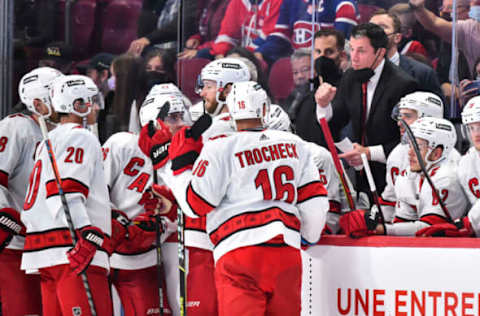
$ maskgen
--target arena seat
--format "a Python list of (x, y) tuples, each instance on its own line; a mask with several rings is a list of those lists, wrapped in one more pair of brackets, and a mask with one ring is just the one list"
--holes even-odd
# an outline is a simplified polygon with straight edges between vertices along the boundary
[(201, 71), (204, 66), (210, 62), (210, 60), (202, 58), (195, 58), (187, 60), (185, 59), (178, 60), (176, 64), (175, 68), (177, 72), (177, 80), (178, 86), (185, 95), (194, 103), (200, 100), (200, 96), (195, 92), (195, 86), (197, 78)]
[(102, 35), (100, 51), (108, 52), (114, 54), (120, 54), (126, 52), (131, 42), (132, 41), (137, 38), (137, 22), (141, 9), (141, 2), (129, 0), (112, 0), (106, 5), (101, 14), (102, 26)]
[(278, 102), (288, 97), (293, 90), (294, 89), (293, 76), (290, 58), (286, 57), (277, 60), (271, 67), (268, 82), (271, 92), (276, 102)]

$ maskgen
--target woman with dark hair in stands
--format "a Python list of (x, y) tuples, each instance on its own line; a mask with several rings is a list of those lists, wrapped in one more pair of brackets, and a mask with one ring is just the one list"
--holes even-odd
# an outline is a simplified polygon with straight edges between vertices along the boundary
[(147, 53), (144, 58), (145, 62), (146, 72), (151, 73), (150, 78), (155, 80), (155, 75), (158, 77), (162, 76), (163, 84), (166, 80), (169, 82), (175, 83), (176, 81), (175, 62), (176, 64), (176, 54), (173, 50), (169, 49), (154, 48)]
[(179, 59), (190, 59), (196, 57), (199, 50), (206, 49), (210, 49), (214, 42), (219, 32), (222, 20), (225, 15), (226, 9), (230, 2), (230, 0), (203, 0), (203, 2), (199, 0), (197, 11), (199, 22), (197, 32), (188, 38), (185, 45), (185, 49), (178, 55)]
[(147, 82), (147, 78), (143, 59), (131, 55), (125, 54), (117, 57), (113, 60), (111, 70), (112, 70), (112, 74), (115, 78), (115, 85), (114, 89), (115, 93), (113, 101), (113, 106), (112, 110), (115, 120), (110, 129), (113, 132), (125, 131), (129, 130), (129, 116), (133, 104), (142, 104), (148, 92)]

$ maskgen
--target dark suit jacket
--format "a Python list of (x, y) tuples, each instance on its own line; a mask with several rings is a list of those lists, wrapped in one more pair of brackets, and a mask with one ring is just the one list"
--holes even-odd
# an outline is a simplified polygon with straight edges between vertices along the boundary
[[(382, 145), (386, 156), (388, 156), (391, 151), (399, 142), (400, 138), (398, 126), (391, 116), (392, 109), (404, 95), (417, 91), (418, 85), (414, 79), (399, 68), (387, 60), (385, 60), (385, 64), (374, 94), (369, 114), (366, 125), (366, 141), (365, 146)], [(362, 125), (362, 94), (361, 83), (354, 80), (352, 74), (354, 69), (350, 69), (345, 72), (342, 78), (335, 97), (332, 102), (333, 116), (329, 123), (333, 137), (338, 141), (342, 129), (350, 122), (352, 127), (352, 142), (361, 143)], [(378, 192), (382, 192), (385, 185), (385, 172), (386, 168), (385, 164), (376, 162), (371, 162), (371, 167), (374, 179), (376, 183)], [(358, 179), (357, 188), (365, 192), (369, 192), (365, 178)]]
[[(419, 85), (419, 90), (431, 92), (436, 94), (444, 101), (444, 96), (441, 89), (437, 74), (431, 67), (406, 56), (400, 55), (399, 67), (415, 79), (416, 79)], [(444, 114), (449, 113), (446, 107), (444, 107)]]

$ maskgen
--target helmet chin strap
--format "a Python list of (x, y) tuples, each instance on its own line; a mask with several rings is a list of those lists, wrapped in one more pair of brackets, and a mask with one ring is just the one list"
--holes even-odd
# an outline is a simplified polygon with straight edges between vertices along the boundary
[(432, 166), (438, 163), (444, 159), (446, 158), (442, 155), (439, 159), (432, 161), (429, 158), (433, 152), (438, 146), (436, 148), (432, 148), (428, 150), (424, 160), (425, 162), (425, 168), (428, 172), (430, 170)]

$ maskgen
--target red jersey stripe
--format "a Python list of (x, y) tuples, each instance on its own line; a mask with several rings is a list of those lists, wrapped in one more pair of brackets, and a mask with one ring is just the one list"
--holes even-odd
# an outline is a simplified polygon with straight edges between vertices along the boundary
[(323, 185), (320, 181), (315, 181), (306, 184), (302, 186), (297, 189), (298, 193), (297, 203), (301, 203), (318, 196), (327, 196), (327, 191)]
[[(62, 179), (62, 189), (65, 194), (70, 193), (79, 193), (83, 194), (88, 199), (89, 190), (88, 186), (75, 179), (69, 178), (65, 178), (67, 179)], [(59, 194), (58, 188), (55, 180), (51, 180), (46, 183), (47, 198), (54, 196)]]
[(209, 203), (195, 192), (192, 187), (190, 183), (187, 190), (187, 202), (194, 213), (198, 216), (204, 216), (216, 207)]

